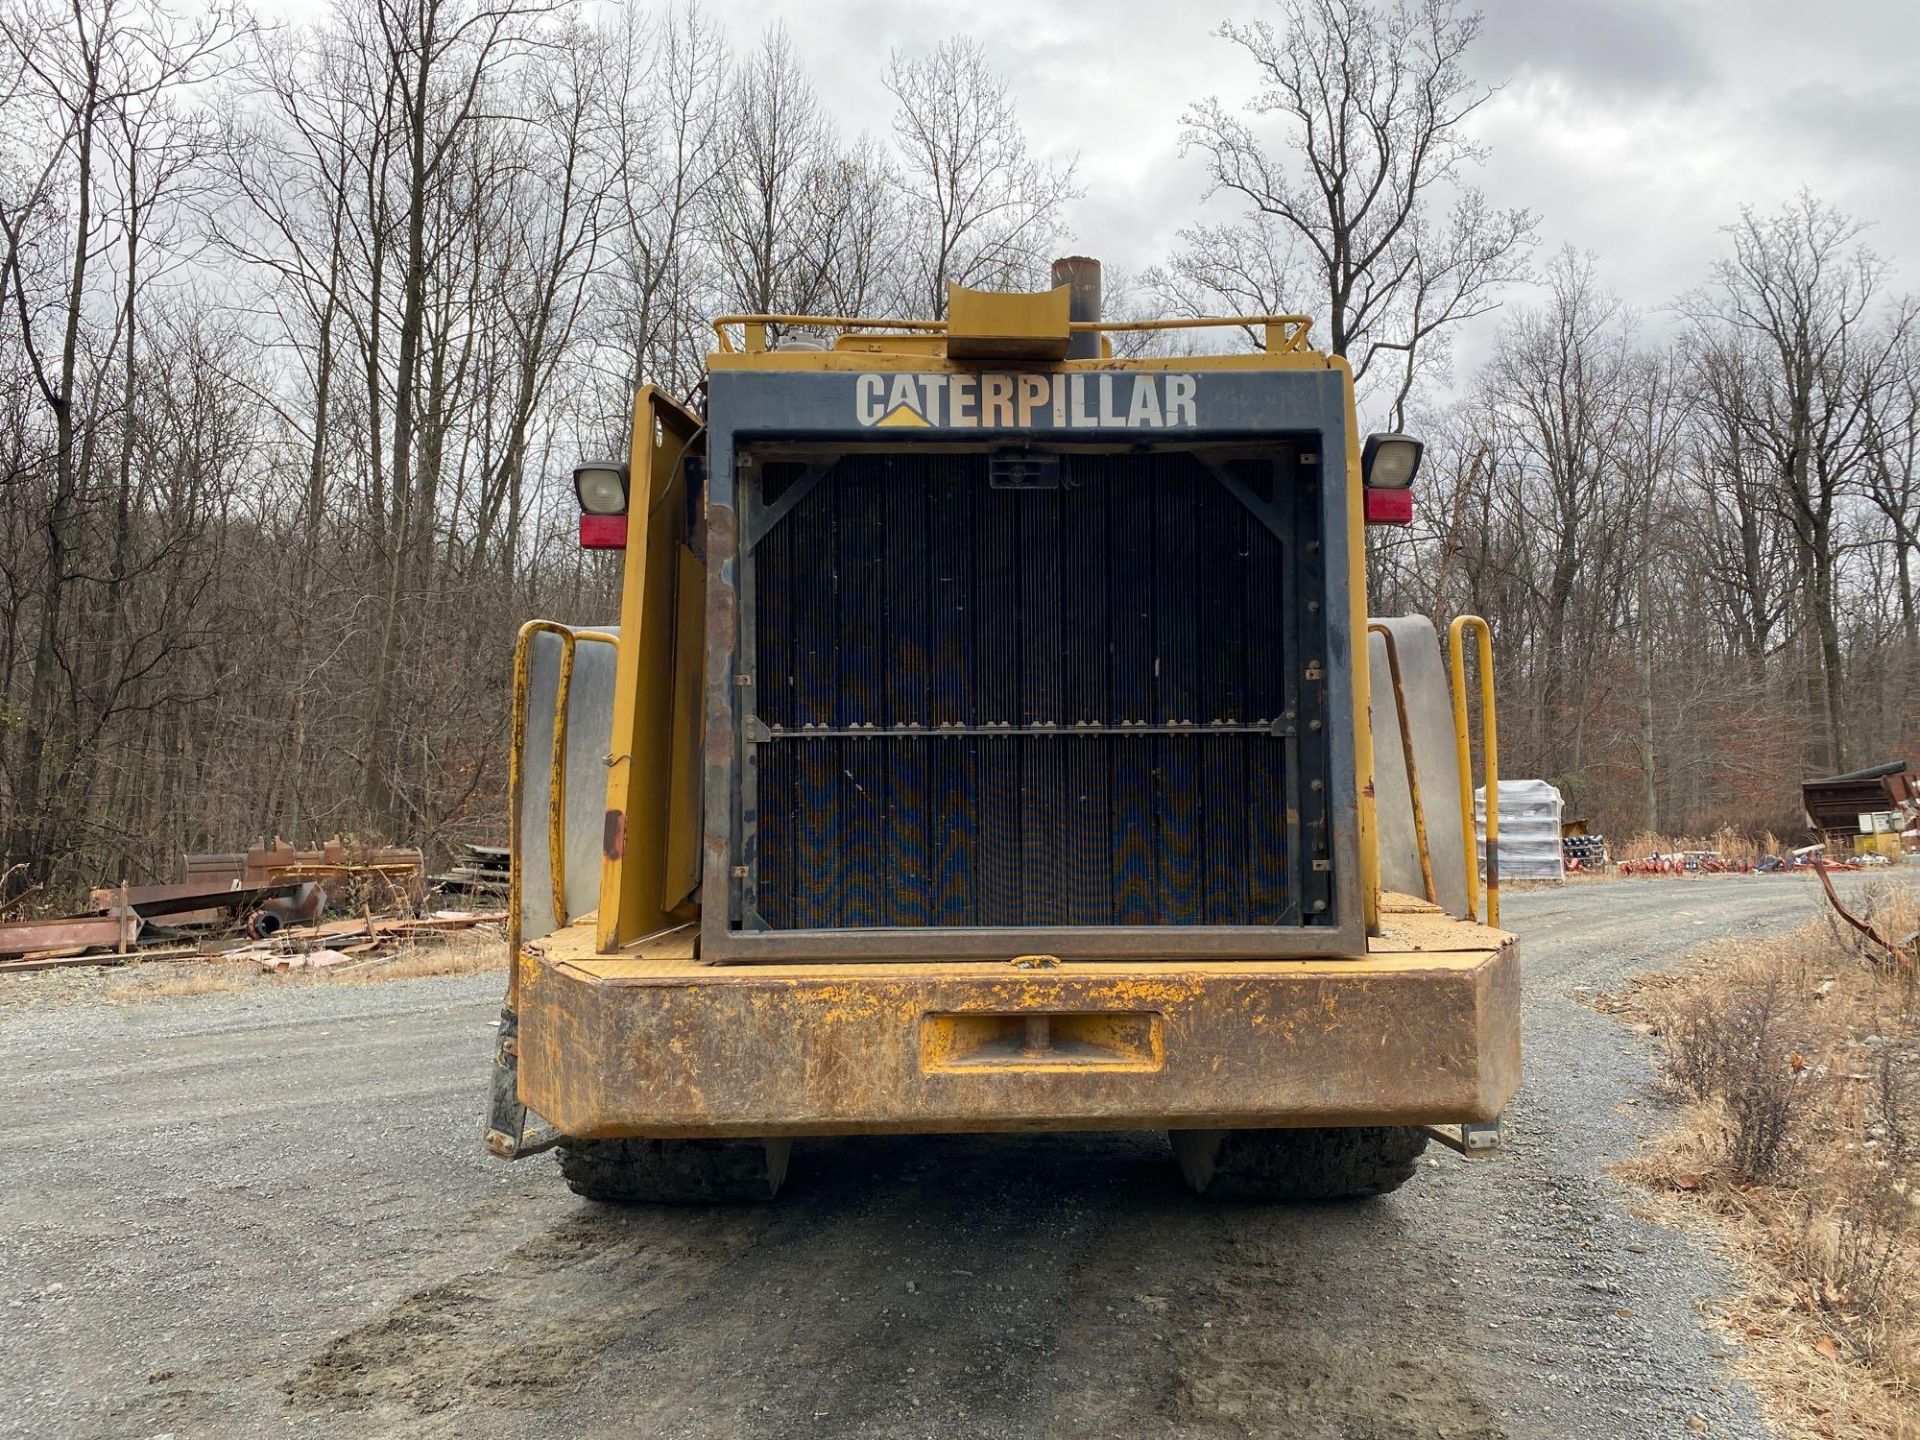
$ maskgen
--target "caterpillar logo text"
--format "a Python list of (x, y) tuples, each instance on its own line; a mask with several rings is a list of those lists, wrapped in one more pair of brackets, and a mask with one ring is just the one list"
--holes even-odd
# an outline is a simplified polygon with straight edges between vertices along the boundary
[(925, 427), (949, 429), (1192, 429), (1198, 427), (1196, 377), (1180, 374), (989, 373), (956, 375), (905, 373), (859, 375), (855, 389), (855, 415), (861, 427)]

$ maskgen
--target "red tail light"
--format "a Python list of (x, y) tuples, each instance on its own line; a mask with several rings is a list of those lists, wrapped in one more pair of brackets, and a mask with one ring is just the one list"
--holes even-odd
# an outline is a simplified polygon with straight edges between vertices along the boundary
[(595, 549), (625, 549), (627, 543), (628, 517), (625, 513), (615, 514), (582, 513), (580, 517), (579, 539), (582, 548)]
[(1412, 491), (1407, 488), (1390, 489), (1375, 487), (1367, 487), (1363, 490), (1365, 522), (1369, 524), (1406, 525), (1411, 523), (1414, 511)]

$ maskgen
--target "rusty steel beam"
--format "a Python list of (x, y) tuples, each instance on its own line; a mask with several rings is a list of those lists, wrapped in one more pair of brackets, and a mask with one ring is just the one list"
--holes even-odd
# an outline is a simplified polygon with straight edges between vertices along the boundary
[(131, 917), (95, 916), (0, 923), (0, 954), (17, 955), (76, 947), (116, 947), (136, 939), (142, 922), (135, 914)]
[(113, 914), (122, 903), (123, 889), (126, 905), (143, 917), (154, 918), (217, 908), (233, 912), (268, 897), (292, 893), (302, 882), (294, 880), (239, 885), (222, 879), (178, 883), (120, 887), (99, 887), (90, 891), (90, 904), (101, 914)]

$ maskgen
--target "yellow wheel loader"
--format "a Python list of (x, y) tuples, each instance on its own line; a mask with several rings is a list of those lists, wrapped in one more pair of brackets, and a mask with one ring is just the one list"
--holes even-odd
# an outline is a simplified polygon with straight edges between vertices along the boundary
[[(1451, 668), (1425, 619), (1368, 619), (1363, 527), (1408, 520), (1421, 447), (1405, 435), (1360, 436), (1348, 365), (1311, 348), (1304, 316), (1103, 322), (1096, 262), (1069, 259), (1043, 294), (952, 291), (945, 321), (782, 315), (722, 316), (697, 407), (642, 389), (627, 457), (576, 471), (582, 543), (625, 551), (618, 625), (528, 624), (514, 657), (511, 961), (485, 1143), (506, 1159), (558, 1146), (567, 1181), (596, 1201), (705, 1201), (772, 1196), (795, 1137), (875, 1133), (1162, 1128), (1187, 1179), (1202, 1194), (1308, 1199), (1379, 1194), (1405, 1182), (1430, 1137), (1467, 1152), (1491, 1148), (1519, 1075), (1518, 952), (1498, 925), (1497, 777), (1489, 638), (1469, 616), (1450, 631)], [(1244, 353), (1115, 359), (1114, 332), (1176, 326), (1250, 333), (1261, 347)], [(1476, 672), (1489, 810), (1484, 847), (1473, 831), (1468, 671)]]

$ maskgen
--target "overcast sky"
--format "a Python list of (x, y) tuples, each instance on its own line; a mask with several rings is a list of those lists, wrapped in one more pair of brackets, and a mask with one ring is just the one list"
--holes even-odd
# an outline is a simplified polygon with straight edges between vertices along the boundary
[[(1506, 86), (1476, 119), (1478, 136), (1493, 148), (1479, 181), (1496, 204), (1531, 207), (1540, 217), (1543, 255), (1566, 242), (1597, 253), (1608, 285), (1648, 312), (1701, 281), (1724, 245), (1719, 230), (1744, 202), (1771, 208), (1803, 185), (1875, 225), (1874, 246), (1901, 261), (1899, 284), (1920, 288), (1920, 0), (1484, 0), (1485, 27), (1469, 59), (1485, 80)], [(1087, 193), (1070, 211), (1076, 248), (1135, 270), (1162, 258), (1197, 212), (1204, 182), (1200, 159), (1178, 157), (1179, 114), (1188, 102), (1213, 93), (1234, 104), (1253, 91), (1256, 76), (1239, 50), (1210, 34), (1224, 18), (1279, 17), (1272, 0), (819, 0), (711, 0), (740, 45), (783, 18), (824, 99), (848, 130), (886, 128), (892, 103), (878, 81), (888, 49), (923, 50), (959, 29), (978, 37), (1014, 84), (1034, 143), (1059, 158), (1077, 153)], [(1468, 364), (1485, 340), (1476, 336), (1460, 356)]]

